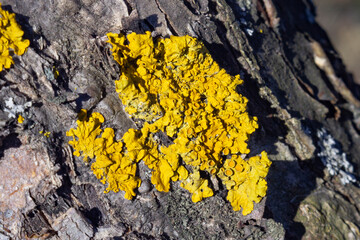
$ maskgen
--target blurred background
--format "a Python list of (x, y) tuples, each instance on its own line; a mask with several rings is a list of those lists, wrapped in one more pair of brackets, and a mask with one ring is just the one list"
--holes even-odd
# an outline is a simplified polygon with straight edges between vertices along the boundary
[(317, 21), (327, 32), (335, 48), (343, 60), (347, 68), (348, 72), (352, 73), (356, 83), (360, 84), (360, 7), (360, 0), (313, 0), (313, 1), (317, 8)]

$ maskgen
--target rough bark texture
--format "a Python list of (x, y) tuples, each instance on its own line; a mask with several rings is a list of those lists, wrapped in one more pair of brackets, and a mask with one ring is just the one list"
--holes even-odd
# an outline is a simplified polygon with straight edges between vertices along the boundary
[[(315, 21), (315, 8), (310, 0), (124, 0), (99, 1), (95, 0), (1, 0), (3, 8), (16, 13), (18, 20), (31, 44), (25, 55), (16, 58), (13, 68), (0, 73), (0, 158), (0, 239), (40, 238), (45, 239), (302, 239), (360, 239), (360, 192), (356, 182), (343, 186), (339, 180), (351, 176), (351, 167), (344, 167), (339, 171), (332, 172), (331, 166), (325, 167), (322, 162), (335, 162), (339, 165), (344, 163), (342, 152), (355, 167), (355, 175), (359, 175), (360, 151), (360, 115), (359, 86), (354, 84), (323, 31)], [(240, 74), (245, 82), (238, 90), (249, 99), (248, 111), (258, 117), (260, 127), (249, 142), (251, 151), (256, 154), (265, 149), (273, 162), (268, 177), (268, 194), (250, 215), (245, 217), (239, 212), (234, 212), (225, 197), (227, 192), (221, 187), (214, 196), (196, 204), (192, 203), (188, 193), (174, 183), (169, 193), (158, 193), (145, 178), (134, 201), (125, 200), (122, 193), (103, 193), (104, 187), (81, 160), (73, 157), (65, 132), (74, 126), (78, 110), (83, 108), (101, 112), (106, 118), (107, 125), (116, 129), (118, 137), (136, 124), (125, 114), (112, 82), (120, 76), (120, 69), (112, 58), (105, 34), (109, 32), (152, 31), (153, 36), (190, 35), (202, 40), (216, 61), (231, 74)], [(24, 124), (19, 124), (7, 111), (16, 111), (6, 103), (11, 97), (17, 106), (23, 106)], [(49, 138), (43, 136), (39, 131), (51, 131)], [(327, 154), (322, 153), (327, 147), (337, 151)], [(53, 67), (60, 72), (59, 78), (54, 78)], [(337, 140), (333, 145), (326, 141), (326, 137)]]

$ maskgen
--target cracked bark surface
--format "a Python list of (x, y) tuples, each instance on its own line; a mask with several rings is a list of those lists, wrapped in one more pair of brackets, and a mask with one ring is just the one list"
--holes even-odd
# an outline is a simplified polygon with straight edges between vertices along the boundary
[[(359, 86), (353, 82), (325, 33), (315, 21), (316, 10), (310, 0), (244, 0), (112, 0), (106, 1), (84, 0), (60, 0), (56, 1), (34, 0), (1, 0), (3, 8), (17, 14), (17, 18), (31, 44), (25, 55), (16, 58), (13, 68), (0, 73), (0, 239), (40, 238), (45, 239), (299, 239), (360, 239), (360, 193), (357, 182), (345, 186), (340, 183), (340, 175), (331, 175), (318, 156), (322, 146), (318, 131), (323, 128), (336, 140), (338, 148), (355, 167), (354, 175), (359, 176), (360, 150), (360, 121)], [(73, 156), (65, 132), (74, 126), (77, 114), (81, 108), (100, 112), (105, 116), (107, 125), (116, 129), (117, 138), (136, 125), (124, 112), (112, 82), (119, 77), (120, 69), (112, 58), (105, 34), (111, 32), (151, 31), (154, 37), (166, 37), (170, 35), (190, 35), (202, 40), (215, 60), (231, 74), (240, 74), (245, 83), (238, 90), (249, 99), (248, 109), (250, 114), (258, 117), (260, 127), (250, 139), (249, 148), (256, 154), (265, 149), (273, 163), (269, 173), (267, 198), (262, 200), (251, 214), (245, 217), (239, 212), (234, 212), (226, 198), (226, 191), (220, 187), (214, 196), (196, 204), (192, 203), (188, 193), (174, 183), (169, 193), (158, 193), (140, 171), (143, 182), (134, 201), (123, 199), (123, 193), (103, 193), (104, 187), (81, 160)], [(11, 97), (16, 105), (32, 104), (24, 110), (25, 123), (19, 124), (5, 110), (9, 107), (5, 104)], [(49, 139), (43, 136), (40, 131), (51, 131)], [(60, 72), (59, 78), (54, 78), (53, 67)]]

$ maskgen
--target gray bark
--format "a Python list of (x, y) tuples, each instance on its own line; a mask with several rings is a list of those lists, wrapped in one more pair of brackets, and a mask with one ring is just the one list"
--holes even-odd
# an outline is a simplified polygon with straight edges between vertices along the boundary
[[(359, 173), (360, 153), (360, 113), (359, 86), (353, 82), (325, 33), (315, 21), (316, 10), (310, 0), (243, 0), (112, 0), (106, 1), (84, 0), (2, 0), (3, 8), (17, 14), (17, 18), (31, 44), (25, 55), (16, 58), (13, 68), (0, 73), (0, 177), (0, 239), (45, 238), (54, 239), (309, 239), (360, 239), (360, 193), (356, 179)], [(214, 196), (196, 204), (192, 203), (188, 193), (174, 183), (169, 193), (158, 193), (145, 178), (134, 201), (125, 200), (122, 193), (103, 193), (104, 187), (80, 158), (73, 157), (65, 132), (74, 126), (77, 114), (81, 108), (99, 111), (105, 116), (107, 125), (116, 129), (118, 137), (135, 124), (123, 111), (113, 83), (120, 76), (120, 69), (112, 57), (105, 33), (152, 31), (153, 36), (190, 35), (202, 40), (215, 60), (232, 75), (240, 74), (245, 83), (238, 90), (249, 99), (248, 109), (251, 115), (258, 117), (260, 127), (251, 138), (249, 144), (254, 155), (265, 149), (273, 162), (268, 177), (268, 193), (251, 214), (245, 217), (239, 212), (234, 212), (225, 197), (227, 191), (219, 189)], [(9, 112), (17, 107), (23, 108), (24, 124), (19, 125)], [(43, 136), (40, 131), (51, 131), (49, 139)], [(53, 74), (53, 66), (61, 73), (57, 79)], [(14, 104), (6, 104), (12, 97)]]

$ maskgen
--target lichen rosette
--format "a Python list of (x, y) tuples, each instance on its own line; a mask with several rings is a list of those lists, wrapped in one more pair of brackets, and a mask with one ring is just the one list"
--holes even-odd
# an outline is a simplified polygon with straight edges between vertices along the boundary
[[(243, 215), (249, 214), (253, 209), (253, 202), (258, 202), (265, 196), (267, 187), (265, 178), (271, 163), (264, 152), (245, 161), (239, 155), (250, 154), (247, 143), (250, 135), (258, 128), (257, 118), (249, 115), (247, 111), (247, 99), (236, 91), (236, 86), (243, 82), (238, 75), (232, 77), (214, 61), (202, 42), (193, 37), (187, 36), (153, 39), (150, 32), (143, 34), (132, 33), (128, 35), (108, 33), (109, 42), (112, 46), (113, 57), (121, 67), (121, 74), (115, 85), (127, 113), (134, 119), (141, 119), (144, 123), (141, 129), (129, 129), (120, 140), (115, 141), (113, 130), (105, 129), (103, 133), (100, 127), (104, 120), (101, 114), (95, 112), (88, 118), (78, 119), (78, 128), (69, 130), (68, 135), (75, 137), (70, 143), (75, 149), (74, 155), (95, 158), (92, 168), (95, 174), (104, 184), (108, 184), (107, 191), (126, 191), (125, 197), (131, 199), (135, 194), (134, 190), (142, 182), (135, 176), (137, 163), (142, 160), (152, 171), (151, 181), (158, 191), (169, 192), (172, 181), (181, 181), (180, 186), (192, 193), (192, 201), (197, 202), (214, 194), (208, 179), (212, 175), (219, 178), (228, 190), (227, 198), (231, 203), (235, 212), (243, 208)], [(157, 135), (161, 130), (173, 143), (169, 145), (162, 144)]]

